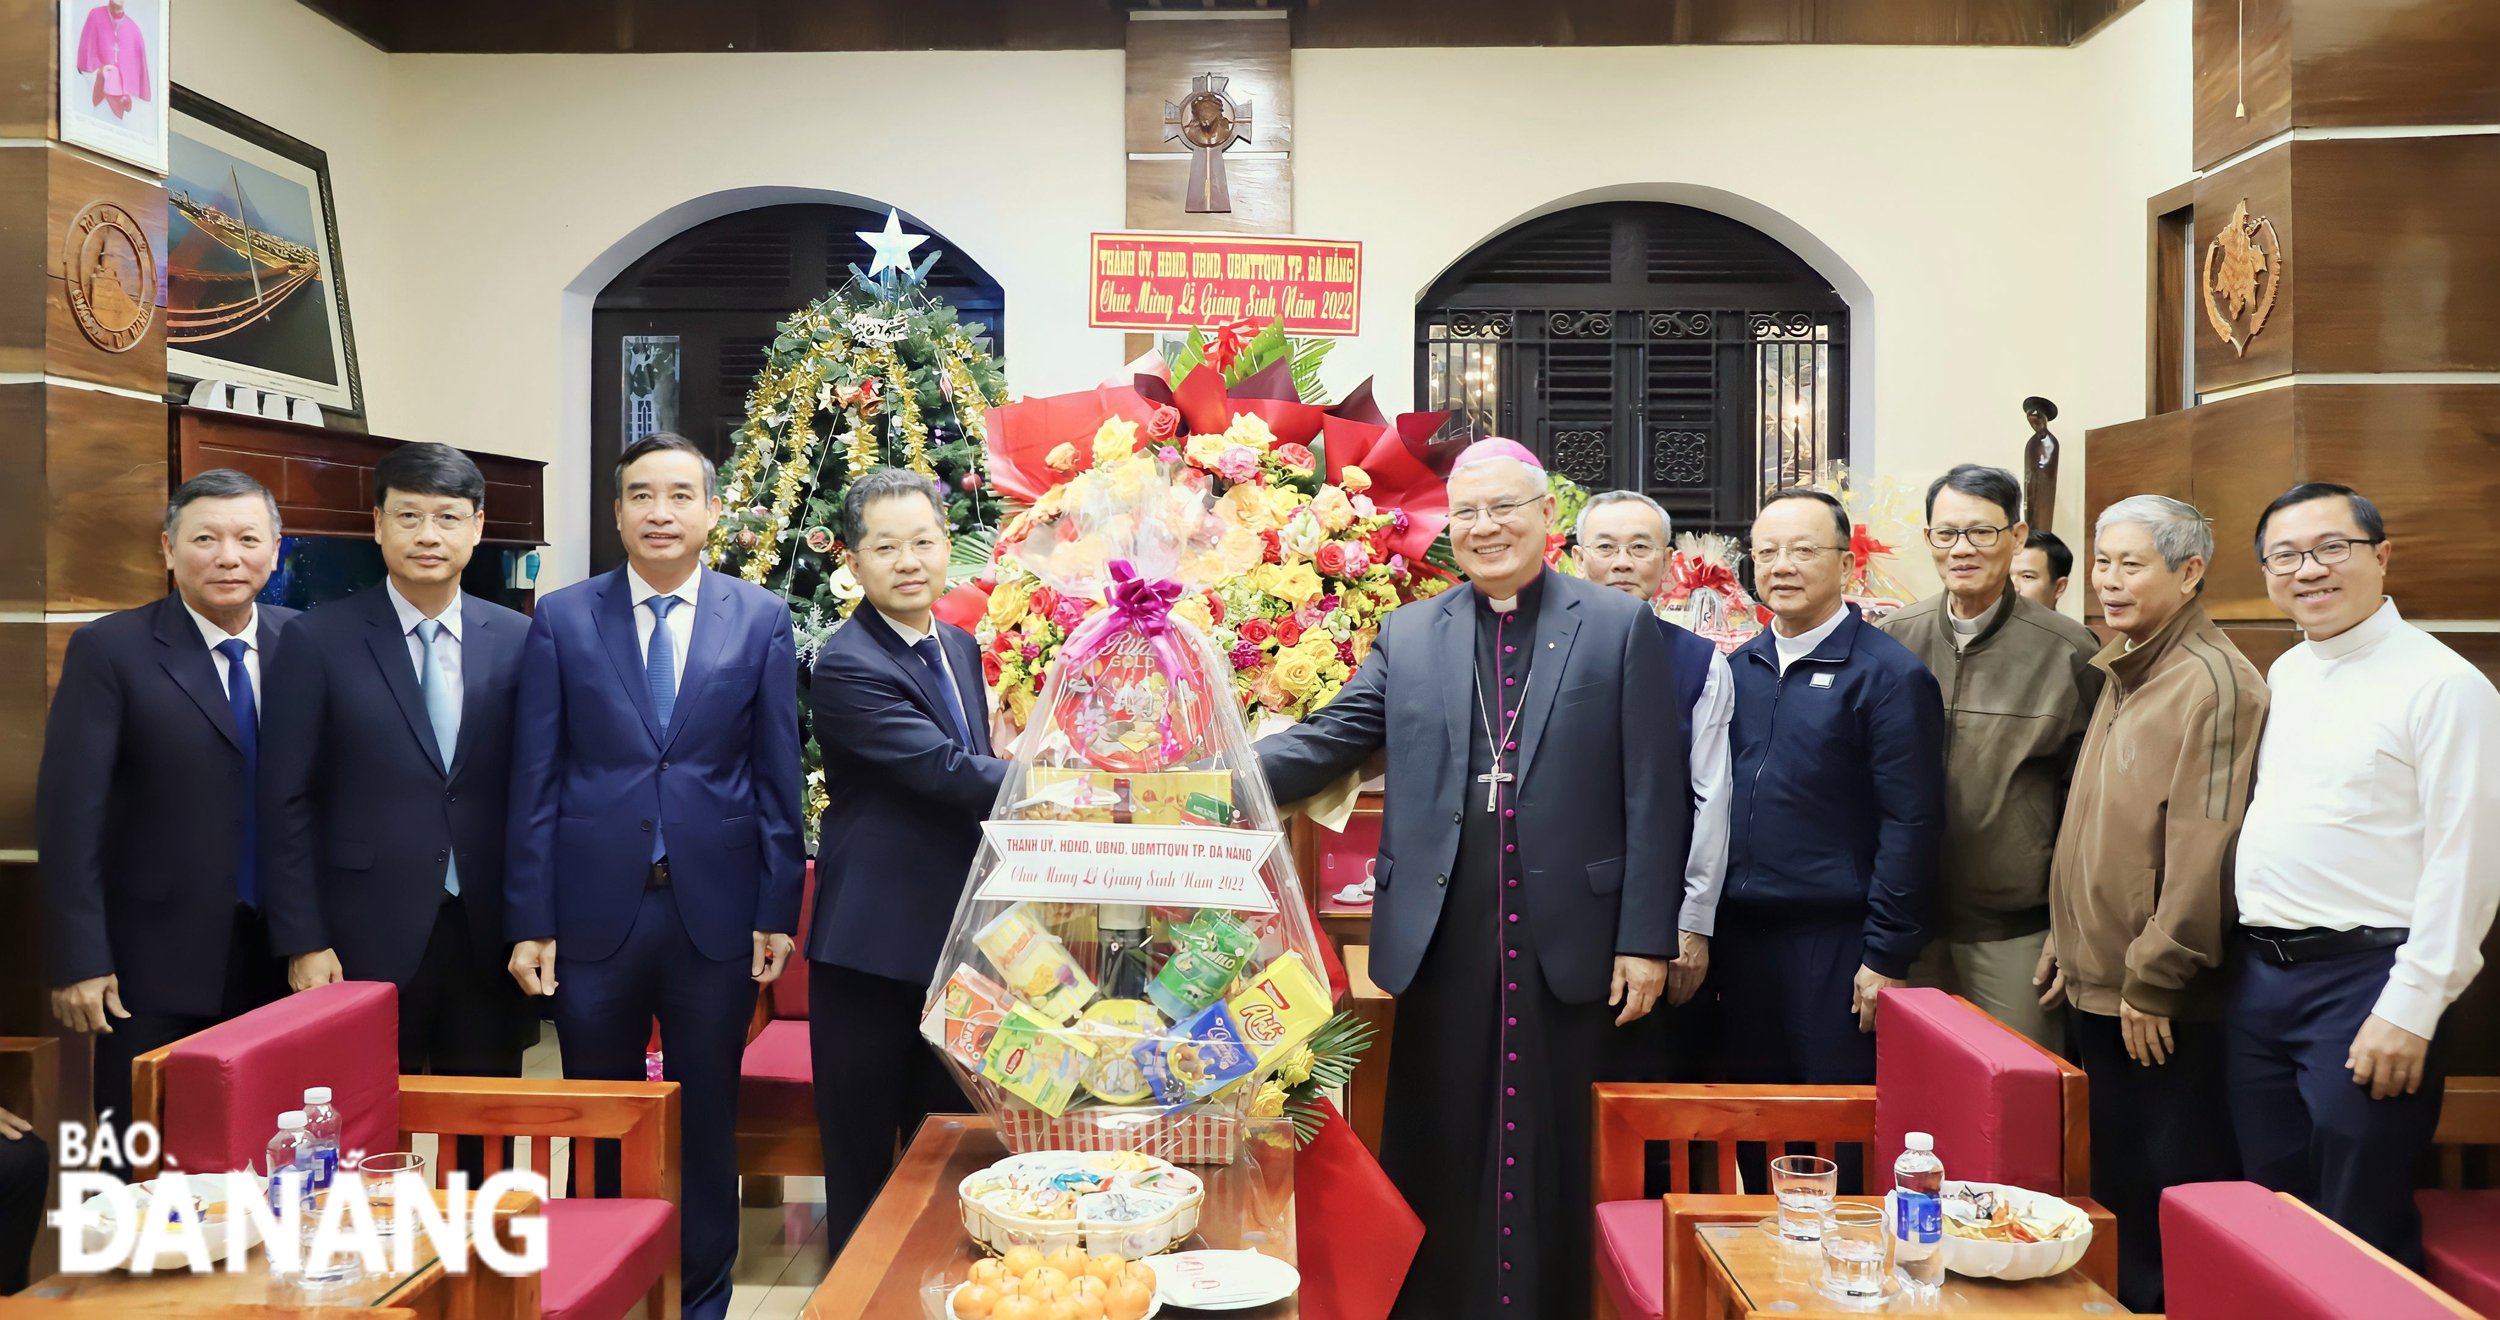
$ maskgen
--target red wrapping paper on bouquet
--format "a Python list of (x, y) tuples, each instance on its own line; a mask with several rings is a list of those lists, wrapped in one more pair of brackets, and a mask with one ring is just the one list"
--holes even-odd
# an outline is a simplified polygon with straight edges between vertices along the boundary
[(1333, 1105), (1321, 1101), (1327, 1120), (1315, 1138), (1296, 1155), (1295, 1184), (1298, 1265), (1302, 1282), (1297, 1304), (1306, 1320), (1387, 1320), (1423, 1237), (1423, 1226), (1375, 1159)]
[(1366, 492), (1377, 507), (1404, 512), (1408, 524), (1391, 538), (1389, 549), (1418, 565), (1448, 524), (1447, 473), (1463, 445), (1454, 441), (1435, 446), (1429, 442), (1450, 416), (1448, 411), (1401, 414), (1392, 425), (1373, 401), (1370, 380), (1366, 380), (1327, 413), (1324, 423), (1328, 481), (1341, 484), (1344, 467), (1357, 465), (1371, 482)]

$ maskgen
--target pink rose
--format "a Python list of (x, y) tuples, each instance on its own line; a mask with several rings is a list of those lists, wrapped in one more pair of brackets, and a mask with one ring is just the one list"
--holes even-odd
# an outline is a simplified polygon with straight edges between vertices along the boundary
[(1367, 572), (1372, 565), (1369, 554), (1364, 545), (1358, 542), (1346, 544), (1344, 576), (1358, 577)]
[(1231, 482), (1247, 482), (1255, 479), (1258, 473), (1258, 454), (1247, 446), (1234, 446), (1227, 449), (1219, 456), (1216, 466), (1219, 475)]
[(1280, 464), (1289, 469), (1304, 474), (1316, 471), (1316, 457), (1306, 444), (1288, 443), (1275, 447), (1271, 452)]
[(1072, 630), (1084, 619), (1086, 611), (1083, 601), (1073, 598), (1063, 597), (1057, 601), (1051, 615), (1052, 621), (1063, 630)]

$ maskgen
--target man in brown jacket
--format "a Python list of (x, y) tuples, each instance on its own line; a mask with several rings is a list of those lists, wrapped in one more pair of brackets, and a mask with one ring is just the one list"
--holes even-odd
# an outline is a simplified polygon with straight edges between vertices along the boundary
[(2096, 524), (2091, 586), (2109, 624), (2121, 634), (2091, 661), (2109, 675), (2083, 743), (2051, 871), (2052, 938), (2039, 964), (2045, 1003), (2073, 1000), (2080, 1060), (2090, 1078), (2094, 1196), (2114, 1212), (2120, 1226), (2120, 1300), (2132, 1311), (2163, 1309), (2158, 1200), (2169, 1185), (2237, 1178), (2238, 1160), (2225, 1097), (2220, 965), (2233, 914), (2225, 865), (2250, 797), (2252, 769), (2269, 697), (2260, 675), (2208, 618), (2198, 599), (2214, 541), (2196, 508), (2168, 497), (2140, 494), (2108, 507)]
[(2021, 494), (2013, 475), (2001, 469), (1963, 463), (1936, 480), (1927, 491), (1925, 534), (1945, 589), (1888, 617), (1879, 627), (1923, 661), (1943, 689), (1945, 709), (1945, 816), (1939, 863), (1941, 932), (1912, 969), (1912, 982), (1960, 992), (2001, 1021), (2043, 1045), (2062, 1049), (2065, 1023), (2042, 1006), (2033, 979), (2049, 929), (2049, 868), (2074, 760), (2101, 688), (2103, 674), (2089, 664), (2100, 643), (2082, 624), (2021, 597), (2011, 583), (2011, 565), (2029, 530), (2016, 513)]

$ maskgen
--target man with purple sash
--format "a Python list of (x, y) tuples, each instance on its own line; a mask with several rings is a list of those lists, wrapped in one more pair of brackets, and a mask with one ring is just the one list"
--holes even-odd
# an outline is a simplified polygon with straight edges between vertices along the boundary
[(1693, 807), (1671, 653), (1646, 609), (1623, 593), (1547, 570), (1542, 556), (1556, 507), (1535, 457), (1516, 442), (1489, 438), (1463, 452), (1449, 478), (1452, 544), (1469, 583), (1390, 614), (1368, 659), (1335, 700), (1302, 725), (1260, 743), (1261, 763), (1279, 802), (1300, 801), (1386, 747), (1387, 783), (1373, 918), (1372, 979), (1398, 999), (1381, 1162), (1427, 1228), (1395, 1314), (1416, 1317), (1565, 1317), (1589, 1313), (1590, 1085), (1645, 1067), (1624, 1027), (1657, 1004), (1674, 954)]

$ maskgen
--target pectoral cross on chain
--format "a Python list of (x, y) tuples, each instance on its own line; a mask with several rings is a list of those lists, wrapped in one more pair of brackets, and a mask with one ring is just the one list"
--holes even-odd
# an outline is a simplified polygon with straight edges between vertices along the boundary
[(1515, 777), (1502, 768), (1501, 756), (1496, 755), (1492, 771), (1476, 777), (1477, 781), (1486, 783), (1488, 787), (1486, 802), (1486, 809), (1489, 813), (1498, 810), (1500, 786), (1512, 782)]

